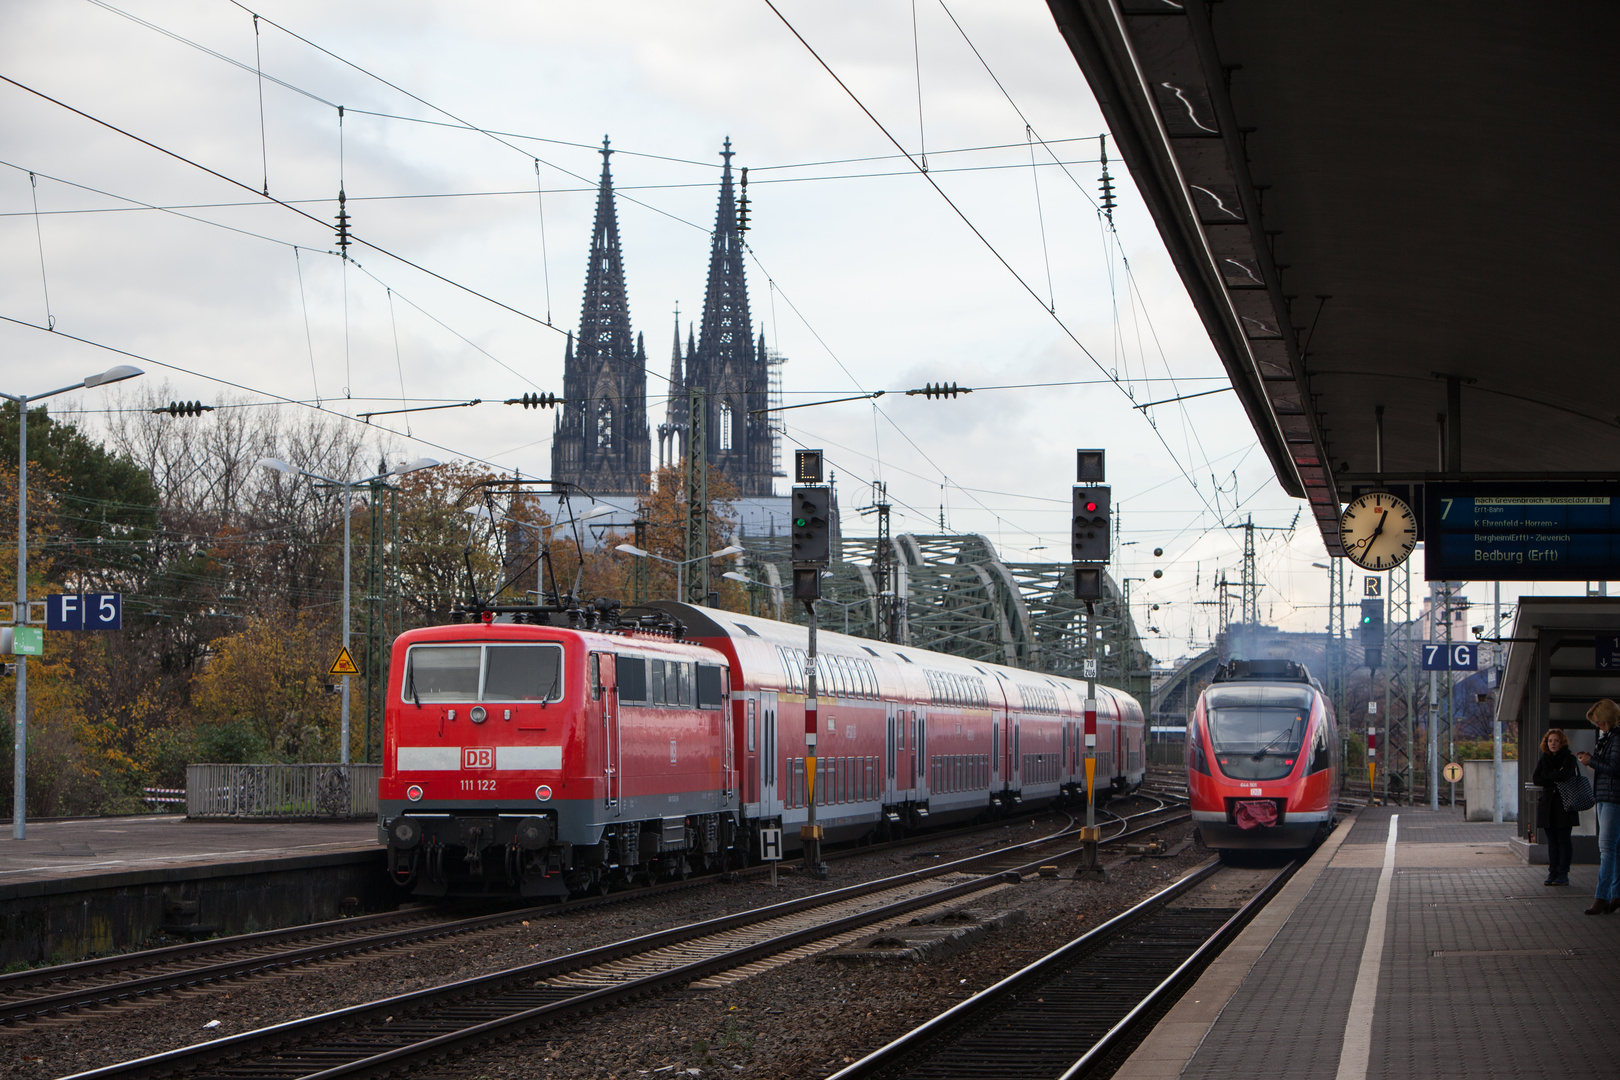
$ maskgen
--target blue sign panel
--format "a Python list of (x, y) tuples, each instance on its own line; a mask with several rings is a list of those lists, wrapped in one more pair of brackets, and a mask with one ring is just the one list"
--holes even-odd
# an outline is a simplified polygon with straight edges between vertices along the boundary
[(1608, 670), (1620, 669), (1620, 634), (1598, 634), (1595, 642), (1596, 668)]
[(46, 629), (56, 631), (109, 630), (121, 630), (121, 593), (102, 594), (52, 594), (46, 598)]
[(1431, 671), (1455, 670), (1472, 671), (1477, 670), (1477, 643), (1456, 642), (1452, 643), (1439, 642), (1437, 643), (1422, 643), (1421, 648), (1422, 670)]
[(1620, 577), (1620, 484), (1563, 482), (1461, 482), (1427, 484), (1425, 575), (1428, 580), (1603, 580)]
[(83, 622), (82, 597), (78, 594), (53, 594), (46, 597), (46, 629), (51, 631), (82, 630)]

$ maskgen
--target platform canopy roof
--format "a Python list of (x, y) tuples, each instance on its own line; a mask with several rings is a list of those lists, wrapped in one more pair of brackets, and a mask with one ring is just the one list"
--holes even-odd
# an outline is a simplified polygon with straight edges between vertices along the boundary
[(1584, 0), (1554, 4), (1478, 0), (1311, 3), (1283, 0), (1048, 0), (1052, 13), (1096, 95), (1128, 166), (1285, 491), (1308, 498), (1330, 553), (1341, 554), (1336, 518), (1353, 485), (1449, 478), (1620, 478), (1620, 357), (1614, 325), (1620, 287), (1620, 119), (1619, 4)]

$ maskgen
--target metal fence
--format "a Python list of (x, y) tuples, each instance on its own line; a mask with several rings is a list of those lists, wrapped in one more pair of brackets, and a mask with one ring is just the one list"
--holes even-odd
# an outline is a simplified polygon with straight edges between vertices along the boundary
[(374, 818), (378, 813), (377, 791), (381, 765), (317, 763), (313, 764), (197, 764), (187, 765), (186, 804), (188, 818), (336, 819)]
[(1181, 767), (1185, 765), (1185, 747), (1182, 741), (1164, 742), (1149, 742), (1146, 746), (1147, 764), (1151, 766), (1168, 767)]

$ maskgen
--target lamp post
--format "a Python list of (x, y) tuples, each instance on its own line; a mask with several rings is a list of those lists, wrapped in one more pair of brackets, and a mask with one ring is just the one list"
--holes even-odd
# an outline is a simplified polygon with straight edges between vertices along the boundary
[[(422, 469), (437, 466), (440, 462), (425, 457), (409, 463), (402, 463), (391, 470), (353, 481), (339, 481), (296, 468), (278, 459), (264, 458), (256, 462), (259, 467), (291, 475), (300, 475), (342, 489), (344, 494), (343, 583), (341, 607), (342, 646), (346, 653), (350, 643), (350, 544), (353, 490), (390, 476), (400, 476)], [(341, 696), (340, 764), (349, 765), (350, 705), (350, 675), (346, 673), (342, 675)]]
[(676, 567), (677, 577), (677, 597), (684, 596), (684, 567), (708, 559), (715, 559), (744, 553), (747, 549), (738, 545), (730, 545), (715, 552), (685, 560), (675, 560), (654, 554), (629, 543), (621, 543), (614, 549), (636, 557), (653, 559)]
[[(141, 369), (121, 364), (99, 374), (88, 376), (72, 385), (34, 395), (13, 395), (0, 392), (0, 396), (17, 403), (19, 414), (18, 442), (19, 450), (17, 488), (18, 510), (17, 581), (13, 621), (19, 626), (28, 622), (27, 573), (27, 410), (30, 402), (78, 389), (101, 386), (142, 375)], [(27, 724), (26, 655), (16, 656), (16, 702), (15, 709), (13, 838), (20, 840), (26, 839), (26, 728)]]

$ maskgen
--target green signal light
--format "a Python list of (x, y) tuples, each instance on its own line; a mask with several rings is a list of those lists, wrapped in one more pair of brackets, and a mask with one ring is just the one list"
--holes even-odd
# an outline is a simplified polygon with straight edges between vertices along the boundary
[(800, 517), (795, 519), (795, 527), (799, 528), (803, 528), (809, 525), (808, 519)]

